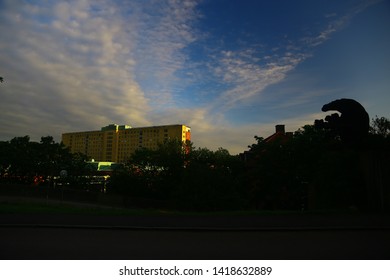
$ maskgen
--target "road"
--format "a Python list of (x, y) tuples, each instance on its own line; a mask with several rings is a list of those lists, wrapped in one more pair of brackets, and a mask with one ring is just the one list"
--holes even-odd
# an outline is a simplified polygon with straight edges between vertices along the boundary
[(263, 215), (257, 216), (235, 215), (197, 215), (189, 216), (179, 215), (153, 216), (149, 215), (131, 216), (115, 216), (76, 214), (34, 213), (36, 214), (0, 214), (0, 259), (81, 259), (102, 260), (111, 259), (261, 259), (390, 259), (390, 216), (386, 214), (326, 214)]
[(248, 231), (230, 230), (210, 230), (124, 229), (102, 228), (10, 227), (2, 226), (0, 230), (0, 259), (89, 259), (93, 260), (100, 259), (216, 259), (334, 259), (390, 259), (390, 230), (282, 230), (252, 230)]

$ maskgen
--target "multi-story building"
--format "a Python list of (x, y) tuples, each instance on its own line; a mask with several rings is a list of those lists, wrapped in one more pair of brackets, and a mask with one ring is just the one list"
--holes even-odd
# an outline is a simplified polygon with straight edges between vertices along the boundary
[(126, 125), (111, 124), (97, 131), (75, 132), (62, 134), (62, 141), (66, 147), (69, 147), (72, 153), (80, 152), (97, 161), (116, 162), (126, 162), (136, 150), (141, 148), (156, 149), (159, 144), (170, 139), (176, 139), (184, 142), (191, 139), (191, 128), (184, 125), (169, 125), (133, 128)]

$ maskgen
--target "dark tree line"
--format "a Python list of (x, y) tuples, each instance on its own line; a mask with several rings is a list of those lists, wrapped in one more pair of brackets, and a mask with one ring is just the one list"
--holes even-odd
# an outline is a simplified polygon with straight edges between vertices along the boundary
[(81, 174), (85, 163), (86, 157), (81, 154), (71, 154), (69, 150), (61, 143), (56, 143), (51, 136), (41, 137), (41, 142), (35, 142), (31, 141), (28, 135), (23, 137), (16, 137), (9, 141), (0, 141), (0, 173), (2, 181), (9, 181), (31, 183), (38, 176), (44, 178), (58, 176), (61, 170), (67, 170), (73, 174)]
[(230, 155), (227, 150), (220, 148), (216, 151), (211, 151), (206, 148), (195, 148), (192, 143), (188, 142), (184, 145), (179, 141), (171, 140), (159, 145), (158, 150), (141, 149), (135, 152), (124, 169), (116, 172), (112, 178), (110, 189), (113, 193), (119, 193), (141, 200), (156, 200), (165, 202), (168, 207), (177, 209), (194, 210), (218, 210), (244, 207), (242, 198), (239, 194), (241, 185), (238, 180), (240, 169), (242, 165), (238, 157)]
[(347, 145), (340, 136), (326, 127), (320, 127), (316, 125), (307, 125), (290, 136), (281, 137), (273, 141), (269, 142), (260, 137), (255, 137), (258, 143), (251, 145), (245, 170), (248, 189), (251, 195), (249, 204), (259, 209), (267, 209), (271, 210), (280, 209), (356, 209), (364, 211), (390, 211), (390, 128), (390, 120), (376, 117), (371, 124), (370, 133), (357, 145)]
[[(124, 166), (114, 171), (107, 186), (107, 195), (113, 194), (122, 196), (127, 202), (127, 206), (140, 207), (165, 208), (200, 211), (261, 209), (267, 210), (355, 209), (363, 211), (390, 211), (390, 120), (377, 117), (371, 121), (370, 134), (358, 145), (347, 146), (340, 137), (328, 128), (314, 125), (307, 125), (292, 134), (285, 134), (271, 140), (255, 136), (256, 141), (243, 156), (232, 156), (226, 149), (220, 148), (215, 151), (204, 148), (196, 148), (190, 141), (184, 144), (179, 141), (171, 140), (161, 144), (156, 150), (138, 149)], [(60, 143), (54, 143), (52, 136), (42, 137), (40, 142), (31, 142), (28, 136), (0, 142), (0, 173), (3, 180), (13, 178), (31, 183), (34, 176), (58, 176), (62, 169), (73, 175), (85, 175), (86, 156), (79, 154), (72, 154)]]
[(370, 132), (360, 147), (346, 145), (340, 137), (327, 128), (320, 128), (314, 125), (307, 125), (292, 134), (276, 138), (271, 141), (255, 136), (256, 143), (251, 146), (245, 157), (231, 156), (227, 150), (221, 148), (216, 151), (211, 151), (206, 148), (196, 148), (189, 142), (183, 147), (180, 142), (170, 141), (159, 146), (157, 150), (141, 149), (133, 155), (125, 169), (113, 176), (110, 190), (133, 198), (150, 199), (151, 206), (157, 201), (165, 201), (168, 207), (190, 210), (229, 210), (250, 209), (273, 210), (308, 210), (327, 209), (384, 210), (389, 208), (390, 191), (388, 186), (390, 181), (386, 174), (390, 174), (389, 160), (390, 156), (390, 131), (386, 128), (389, 124), (387, 118), (377, 118), (372, 120)]

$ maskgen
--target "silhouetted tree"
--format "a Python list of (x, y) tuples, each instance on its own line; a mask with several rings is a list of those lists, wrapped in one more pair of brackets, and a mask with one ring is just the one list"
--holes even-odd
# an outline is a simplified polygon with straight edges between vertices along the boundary
[(376, 135), (378, 135), (385, 138), (389, 137), (390, 133), (390, 120), (384, 117), (380, 117), (376, 116), (375, 119), (372, 119), (370, 129), (370, 133)]
[(126, 170), (121, 172), (115, 173), (112, 179), (111, 186), (113, 192), (115, 192), (137, 197), (141, 197), (149, 199), (169, 200), (170, 199), (180, 183), (183, 170), (188, 160), (188, 154), (191, 149), (192, 143), (188, 142), (184, 143), (175, 139), (170, 139), (158, 145), (157, 149), (140, 148), (134, 152), (130, 159)]
[(56, 143), (52, 136), (42, 137), (40, 143), (30, 141), (30, 136), (24, 136), (22, 137), (14, 137), (11, 141), (1, 142), (0, 149), (0, 157), (3, 173), (5, 169), (7, 169), (8, 177), (17, 178), (28, 183), (32, 182), (33, 176), (41, 176), (45, 178), (49, 176), (58, 176), (61, 170), (66, 169), (71, 174), (79, 174), (83, 172), (83, 167), (85, 166), (86, 156), (77, 154), (71, 154), (68, 148), (67, 148), (61, 143)]
[(176, 140), (169, 140), (160, 144), (156, 150), (146, 149), (139, 149), (132, 156), (126, 171), (117, 172), (112, 179), (112, 192), (124, 194), (133, 198), (155, 199), (166, 202), (168, 207), (185, 210), (203, 210), (236, 209), (243, 207), (239, 178), (241, 163), (236, 156), (231, 156), (226, 149), (220, 148), (214, 152), (206, 148), (195, 148), (191, 142), (182, 143)]
[(175, 194), (175, 201), (179, 208), (194, 210), (211, 210), (234, 209), (241, 209), (246, 206), (244, 202), (245, 198), (242, 192), (241, 183), (239, 180), (241, 169), (241, 162), (237, 156), (231, 156), (226, 149), (220, 148), (216, 151), (211, 151), (205, 147), (191, 150), (188, 163), (185, 169), (183, 169), (181, 182)]
[(11, 166), (10, 165), (10, 155), (12, 155), (12, 153), (10, 145), (8, 141), (0, 141), (0, 175), (1, 177), (8, 173)]
[(293, 137), (277, 139), (273, 141), (266, 141), (260, 137), (256, 137), (258, 143), (251, 146), (250, 155), (247, 165), (247, 187), (252, 206), (257, 208), (270, 210), (281, 209), (336, 209), (354, 207), (358, 206), (362, 188), (363, 179), (359, 170), (359, 153), (355, 150), (343, 148), (335, 138), (330, 136), (327, 130), (311, 125), (307, 125), (294, 133)]
[(29, 135), (22, 137), (17, 137), (13, 138), (10, 142), (10, 148), (8, 157), (10, 168), (10, 173), (19, 176), (32, 176), (36, 171), (35, 166), (36, 160), (36, 149), (31, 144)]
[(255, 136), (257, 143), (251, 146), (249, 159), (247, 162), (247, 183), (249, 196), (252, 207), (260, 209), (274, 210), (278, 209), (291, 210), (301, 208), (303, 194), (301, 189), (305, 180), (304, 175), (305, 167), (301, 168), (299, 164), (303, 154), (301, 155), (291, 138), (281, 138), (274, 141), (268, 142), (263, 138)]
[[(72, 175), (77, 175), (74, 173), (82, 172), (83, 170), (79, 163), (76, 163), (79, 156), (78, 154), (71, 154), (69, 150), (61, 143), (56, 143), (51, 135), (45, 137), (41, 137), (41, 140), (37, 149), (39, 150), (37, 155), (38, 159), (37, 164), (37, 173), (44, 176), (58, 176), (61, 170), (66, 170)], [(87, 158), (85, 156), (80, 159), (84, 166)]]

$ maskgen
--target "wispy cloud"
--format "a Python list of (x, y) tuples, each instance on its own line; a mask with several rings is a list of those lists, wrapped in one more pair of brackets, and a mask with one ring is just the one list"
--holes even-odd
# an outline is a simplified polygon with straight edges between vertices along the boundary
[(307, 55), (300, 53), (294, 53), (287, 52), (280, 56), (276, 55), (272, 57), (267, 56), (261, 57), (252, 48), (237, 52), (227, 51), (222, 51), (218, 65), (214, 70), (215, 75), (219, 76), (225, 84), (230, 85), (230, 88), (225, 91), (216, 99), (215, 103), (228, 109), (249, 100), (253, 97), (261, 97), (261, 94), (266, 87), (279, 82), (285, 78), (287, 73), (296, 67), (299, 63), (305, 59)]
[(325, 18), (332, 20), (328, 22), (328, 25), (315, 36), (306, 37), (302, 39), (307, 45), (311, 47), (315, 47), (320, 45), (329, 40), (332, 34), (346, 27), (356, 15), (373, 5), (383, 1), (384, 0), (366, 0), (368, 1), (363, 1), (358, 4), (345, 13), (345, 14), (338, 17), (336, 13), (333, 13), (325, 15)]
[[(0, 3), (0, 75), (5, 77), (5, 83), (0, 86), (0, 138), (5, 140), (20, 134), (28, 134), (36, 139), (47, 134), (55, 136), (59, 141), (61, 132), (96, 129), (113, 122), (137, 126), (172, 123), (184, 123), (192, 126), (195, 144), (212, 148), (228, 146), (235, 153), (245, 148), (259, 127), (257, 123), (234, 126), (228, 122), (230, 110), (253, 103), (260, 104), (267, 93), (267, 88), (285, 81), (289, 74), (312, 55), (314, 49), (331, 38), (332, 34), (346, 26), (354, 16), (377, 1), (364, 2), (344, 14), (339, 11), (325, 15), (322, 28), (308, 36), (286, 40), (276, 45), (261, 41), (261, 36), (246, 34), (246, 38), (252, 38), (250, 43), (243, 39), (234, 49), (225, 44), (213, 45), (221, 38), (210, 38), (216, 35), (200, 28), (198, 22), (202, 20), (197, 0), (156, 0), (112, 1), (108, 0), (50, 1), (5, 0)], [(288, 104), (303, 104), (308, 96), (298, 96)], [(264, 131), (272, 133), (274, 124), (263, 124)], [(199, 53), (191, 54), (191, 46), (197, 45)], [(287, 106), (283, 102), (280, 107)], [(303, 120), (298, 118), (296, 123)]]
[[(1, 71), (6, 78), (6, 85), (0, 89), (2, 101), (0, 108), (2, 116), (13, 116), (13, 119), (1, 117), (0, 126), (4, 132), (9, 127), (7, 135), (14, 136), (15, 132), (11, 128), (25, 122), (26, 115), (30, 126), (47, 127), (54, 123), (61, 125), (63, 131), (98, 128), (106, 123), (117, 122), (144, 125), (150, 124), (149, 112), (156, 103), (167, 104), (171, 99), (170, 87), (175, 78), (175, 71), (183, 67), (186, 57), (180, 52), (185, 46), (195, 40), (196, 34), (189, 28), (189, 23), (196, 18), (195, 1), (135, 1), (123, 3), (108, 1), (53, 1), (43, 2), (5, 1), (2, 5), (0, 31), (2, 35), (1, 47), (2, 55), (0, 59)], [(44, 133), (54, 133), (62, 132), (52, 130)], [(16, 124), (9, 124), (11, 120)]]
[(317, 34), (313, 32), (313, 35), (299, 38), (295, 41), (289, 40), (282, 46), (266, 46), (259, 41), (257, 47), (248, 46), (238, 50), (233, 50), (221, 49), (219, 53), (211, 56), (213, 62), (209, 64), (212, 74), (216, 77), (219, 82), (225, 84), (226, 89), (219, 92), (218, 96), (209, 107), (211, 112), (215, 107), (227, 111), (232, 108), (255, 101), (260, 102), (265, 91), (270, 86), (282, 82), (290, 72), (303, 62), (312, 56), (315, 48), (329, 40), (332, 34), (344, 28), (356, 15), (377, 2), (381, 2), (381, 0), (371, 0), (369, 1), (364, 1), (352, 8), (343, 15), (338, 16), (336, 13), (328, 14), (324, 16), (326, 20), (324, 26)]
[(199, 17), (195, 11), (196, 5), (196, 1), (189, 1), (155, 1), (150, 5), (142, 5), (142, 9), (139, 14), (140, 19), (138, 28), (141, 30), (137, 42), (137, 47), (134, 54), (139, 60), (135, 68), (136, 72), (136, 78), (150, 97), (153, 105), (161, 108), (165, 106), (172, 106), (175, 101), (173, 100), (172, 91), (175, 86), (179, 82), (175, 73), (179, 70), (184, 68), (187, 61), (187, 56), (181, 51), (186, 47), (197, 39), (198, 33), (192, 29), (192, 23)]

